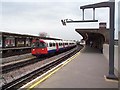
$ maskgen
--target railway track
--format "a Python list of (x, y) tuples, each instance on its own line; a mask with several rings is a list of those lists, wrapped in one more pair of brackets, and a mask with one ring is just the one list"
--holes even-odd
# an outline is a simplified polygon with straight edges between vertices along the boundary
[(52, 57), (61, 53), (63, 53), (61, 52), (59, 53), (58, 53), (54, 55), (45, 56), (38, 58), (34, 57), (31, 59), (30, 59), (23, 61), (15, 61), (12, 63), (5, 65), (3, 64), (1, 68), (2, 68), (2, 72), (3, 74), (6, 73), (13, 71), (20, 68), (28, 65), (33, 64), (46, 59)]
[[(11, 71), (15, 70), (28, 65), (36, 63), (43, 60), (47, 58), (49, 58), (55, 55), (49, 55), (50, 56), (45, 56), (38, 58), (34, 57), (30, 59), (24, 60), (25, 61), (21, 60), (23, 61), (13, 61), (13, 62), (9, 64), (8, 62), (6, 66), (6, 64), (1, 65), (2, 71), (2, 73), (7, 73)], [(57, 53), (56, 55), (59, 54), (61, 53)]]
[(25, 66), (28, 65), (35, 63), (36, 63), (41, 60), (44, 60), (46, 58), (39, 58), (41, 59), (35, 58), (33, 58), (25, 61), (14, 63), (7, 65), (3, 66), (2, 69), (2, 73), (7, 73), (11, 71), (13, 71), (20, 68)]
[[(47, 62), (45, 63), (40, 66), (40, 62), (37, 63), (39, 63), (38, 66), (39, 64), (38, 68), (35, 62), (34, 66), (36, 66), (36, 69), (32, 70), (31, 68), (31, 72), (28, 73), (23, 75), (24, 76), (18, 77), (20, 78), (15, 79), (8, 83), (2, 86), (2, 90), (17, 89), (24, 85), (26, 83), (39, 76), (46, 72), (52, 68), (56, 66), (64, 61), (68, 58), (70, 57), (79, 51), (82, 47), (83, 46), (78, 46), (64, 53), (62, 53), (50, 58), (48, 58), (44, 60), (43, 61)], [(7, 73), (6, 70), (5, 73)], [(8, 69), (7, 71), (9, 71)]]

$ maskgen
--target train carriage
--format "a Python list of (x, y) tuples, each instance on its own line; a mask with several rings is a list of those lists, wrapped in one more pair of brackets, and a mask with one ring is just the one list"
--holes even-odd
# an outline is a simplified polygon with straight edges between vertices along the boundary
[(64, 49), (65, 48), (62, 40), (55, 40), (57, 45), (58, 45), (58, 50), (56, 51), (63, 51)]
[(55, 53), (57, 49), (56, 44), (57, 43), (53, 40), (45, 40), (39, 39), (41, 40), (33, 40), (32, 45), (32, 52), (31, 50), (32, 54), (32, 55), (39, 56), (40, 55), (44, 55), (50, 53)]
[(42, 40), (33, 40), (32, 45), (32, 51), (31, 51), (33, 55), (37, 56), (38, 55), (43, 54), (47, 54), (48, 53), (47, 50), (45, 42)]
[(70, 49), (71, 47), (75, 46), (75, 43), (73, 41), (63, 40), (51, 40), (37, 39), (38, 40), (33, 40), (32, 43), (32, 50), (31, 51), (32, 55), (39, 56), (41, 55), (54, 54), (58, 52), (59, 52)]
[(44, 40), (47, 45), (47, 46), (48, 53), (56, 53), (54, 52), (58, 51), (58, 46), (56, 45), (56, 41), (54, 40)]
[(69, 44), (68, 46), (68, 40), (64, 40), (63, 43), (64, 41), (64, 45), (65, 49), (68, 49)]

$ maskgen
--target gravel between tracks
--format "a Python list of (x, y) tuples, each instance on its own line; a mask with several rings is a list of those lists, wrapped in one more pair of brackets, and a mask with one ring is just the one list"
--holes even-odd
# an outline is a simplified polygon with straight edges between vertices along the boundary
[(2, 58), (2, 64), (9, 63), (10, 62), (17, 61), (28, 58), (33, 57), (31, 53), (27, 53), (29, 54), (18, 55), (5, 58)]

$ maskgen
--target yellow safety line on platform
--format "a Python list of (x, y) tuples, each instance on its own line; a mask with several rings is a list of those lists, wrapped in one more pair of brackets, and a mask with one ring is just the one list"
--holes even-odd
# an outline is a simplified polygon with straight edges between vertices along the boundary
[(32, 89), (39, 84), (48, 78), (53, 74), (59, 70), (60, 69), (71, 61), (75, 58), (81, 53), (79, 52), (67, 60), (64, 64), (57, 68), (47, 75), (37, 82), (28, 88), (27, 90), (31, 90)]
[(112, 82), (114, 82), (118, 83), (120, 81), (116, 80), (107, 79), (105, 75), (104, 74), (105, 81)]

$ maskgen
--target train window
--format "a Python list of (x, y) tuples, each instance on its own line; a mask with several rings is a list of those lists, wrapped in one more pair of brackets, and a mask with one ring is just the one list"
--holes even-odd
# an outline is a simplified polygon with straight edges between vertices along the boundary
[(46, 43), (46, 47), (48, 47), (48, 43)]
[(55, 46), (55, 43), (53, 43), (53, 46)]
[(52, 43), (49, 43), (49, 46), (52, 47)]
[(33, 42), (31, 46), (33, 48), (39, 47), (39, 42)]
[(65, 45), (68, 45), (68, 43), (65, 43)]
[(42, 42), (39, 43), (39, 48), (45, 48), (46, 46), (46, 44)]

